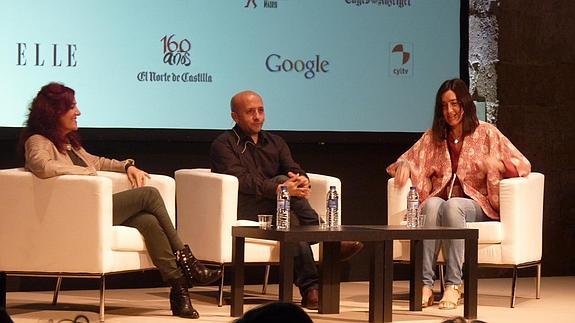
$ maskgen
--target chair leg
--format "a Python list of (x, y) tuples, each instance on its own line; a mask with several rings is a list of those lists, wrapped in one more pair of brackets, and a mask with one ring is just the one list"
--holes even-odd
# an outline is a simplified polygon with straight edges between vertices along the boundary
[(222, 263), (221, 267), (222, 271), (221, 269), (222, 274), (220, 280), (218, 295), (218, 307), (222, 307), (223, 305), (223, 295), (224, 277), (225, 272), (224, 267), (224, 266)]
[(512, 287), (511, 296), (511, 302), (510, 307), (513, 308), (514, 308), (515, 304), (515, 298), (517, 279), (517, 266), (514, 266), (513, 269)]
[(100, 309), (99, 314), (100, 322), (103, 323), (104, 321), (105, 298), (105, 277), (103, 274), (100, 279)]
[(444, 292), (445, 284), (444, 265), (443, 264), (439, 264), (438, 266), (439, 270), (440, 284), (441, 294), (445, 293)]
[(53, 296), (52, 304), (53, 306), (57, 304), (58, 297), (61, 286), (62, 280), (62, 276), (58, 276)]
[(268, 264), (266, 267), (265, 271), (264, 280), (262, 288), (262, 294), (265, 295), (267, 291), (267, 287), (269, 278), (270, 269), (270, 265)]
[(541, 263), (538, 263), (537, 265), (537, 269), (536, 286), (536, 299), (540, 299), (540, 292), (541, 274)]

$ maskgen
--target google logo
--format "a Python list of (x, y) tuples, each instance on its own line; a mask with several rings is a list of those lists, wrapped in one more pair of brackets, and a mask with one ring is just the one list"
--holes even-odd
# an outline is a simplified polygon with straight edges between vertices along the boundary
[(328, 72), (329, 61), (321, 59), (319, 54), (313, 58), (305, 61), (302, 59), (291, 59), (287, 58), (283, 59), (279, 54), (271, 54), (266, 59), (266, 68), (271, 72), (291, 72), (293, 71), (299, 73), (303, 72), (306, 79), (310, 79), (314, 78), (316, 74)]

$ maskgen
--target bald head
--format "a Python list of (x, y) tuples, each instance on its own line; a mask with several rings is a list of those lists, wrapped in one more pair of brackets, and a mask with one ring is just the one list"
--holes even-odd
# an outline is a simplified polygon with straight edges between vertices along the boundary
[(253, 91), (249, 90), (237, 93), (233, 96), (230, 102), (232, 118), (245, 134), (249, 135), (257, 142), (258, 135), (262, 128), (265, 119), (265, 115), (263, 101), (260, 95)]
[(251, 90), (247, 90), (239, 92), (232, 97), (230, 103), (231, 110), (232, 112), (236, 112), (247, 104), (247, 102), (255, 96), (256, 97), (261, 101), (261, 96), (257, 93)]

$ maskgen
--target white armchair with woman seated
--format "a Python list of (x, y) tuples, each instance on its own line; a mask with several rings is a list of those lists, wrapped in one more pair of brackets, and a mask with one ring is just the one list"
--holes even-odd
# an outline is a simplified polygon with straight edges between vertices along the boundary
[[(465, 227), (479, 229), (478, 250), (478, 263), (480, 267), (513, 268), (511, 291), (510, 307), (515, 307), (515, 300), (518, 269), (537, 266), (536, 279), (536, 299), (540, 298), (541, 265), (542, 253), (543, 198), (544, 194), (544, 174), (532, 172), (526, 177), (504, 179), (499, 183), (500, 206), (500, 221), (474, 222), (467, 222)], [(388, 180), (388, 225), (404, 225), (403, 219), (406, 213), (406, 201), (407, 193), (412, 183), (409, 179), (403, 187), (395, 187), (394, 178)], [(394, 241), (394, 260), (402, 262), (409, 261), (409, 241)], [(440, 252), (438, 260), (444, 263), (444, 257)]]
[[(114, 231), (125, 231), (135, 233), (131, 228), (136, 229), (144, 243), (148, 256), (163, 278), (170, 286), (170, 306), (173, 316), (194, 319), (199, 318), (199, 314), (192, 306), (187, 288), (194, 285), (211, 283), (221, 277), (221, 270), (209, 270), (193, 256), (190, 249), (179, 237), (174, 226), (173, 198), (173, 179), (165, 179), (172, 187), (164, 196), (154, 187), (146, 185), (153, 177), (136, 167), (132, 159), (120, 161), (90, 154), (84, 148), (79, 137), (77, 119), (80, 114), (73, 89), (58, 83), (49, 83), (40, 89), (30, 106), (28, 118), (20, 141), (24, 151), (25, 168), (33, 174), (25, 172), (8, 172), (15, 177), (21, 176), (25, 185), (19, 186), (17, 182), (3, 181), (1, 185), (15, 185), (28, 200), (20, 200), (10, 192), (12, 186), (5, 186), (7, 197), (3, 204), (3, 221), (8, 221), (1, 229), (14, 240), (2, 241), (2, 248), (7, 248), (0, 263), (0, 270), (19, 272), (35, 271), (79, 275), (86, 273), (102, 277), (111, 270), (128, 270), (138, 268), (140, 256), (137, 252), (131, 254), (131, 266), (121, 267), (124, 262), (114, 258), (123, 254), (120, 246), (129, 233), (112, 235), (113, 227), (124, 226)], [(122, 178), (115, 189), (101, 171), (119, 173), (108, 177)], [(101, 318), (103, 321), (103, 301), (101, 301)], [(46, 248), (51, 242), (59, 244)], [(14, 255), (5, 260), (4, 255)], [(9, 216), (18, 216), (11, 219), (4, 219)], [(88, 232), (95, 229), (96, 234)], [(140, 242), (139, 251), (143, 249)]]
[[(421, 200), (420, 212), (425, 215), (424, 226), (437, 226), (462, 227), (476, 225), (499, 228), (499, 223), (515, 225), (514, 221), (506, 222), (507, 213), (501, 213), (507, 208), (520, 209), (516, 206), (510, 206), (508, 196), (513, 189), (507, 190), (508, 186), (503, 185), (505, 180), (521, 182), (528, 182), (531, 169), (530, 163), (519, 151), (495, 126), (478, 120), (475, 107), (466, 85), (462, 80), (454, 79), (443, 82), (436, 94), (433, 124), (413, 146), (388, 167), (387, 171), (394, 179), (388, 193), (407, 188), (405, 184), (409, 178), (418, 192)], [(423, 276), (422, 307), (434, 304), (435, 263), (441, 244), (445, 253), (445, 288), (438, 308), (448, 310), (455, 309), (460, 302), (463, 289), (462, 282), (462, 270), (464, 245), (462, 240), (425, 240), (423, 244)], [(506, 234), (513, 239), (522, 235), (513, 233), (525, 226), (518, 225), (513, 227), (504, 226), (505, 230), (493, 236), (494, 241), (505, 241), (500, 250), (510, 249), (509, 241), (500, 239)], [(535, 175), (531, 177), (536, 184), (540, 204), (536, 204), (535, 212), (541, 212), (543, 183), (542, 176)], [(527, 221), (533, 221), (533, 227), (528, 228), (526, 232), (540, 233), (540, 217), (535, 216)], [(390, 225), (396, 221), (397, 211), (392, 209), (388, 214)], [(393, 197), (389, 203), (390, 207), (399, 203)], [(482, 230), (479, 236), (484, 238), (488, 230)], [(516, 218), (523, 218), (524, 214), (517, 214)], [(405, 204), (405, 193), (400, 193)], [(497, 252), (497, 246), (491, 250)]]
[[(95, 278), (100, 279), (100, 320), (104, 321), (105, 291), (105, 278), (110, 274), (153, 269), (156, 267), (149, 256), (142, 236), (137, 229), (126, 226), (113, 225), (112, 213), (113, 205), (112, 193), (123, 191), (131, 187), (129, 180), (124, 174), (112, 172), (99, 171), (96, 176), (65, 175), (44, 179), (39, 178), (23, 168), (0, 170), (0, 271), (12, 276), (49, 276), (58, 277), (52, 304), (56, 304), (63, 277)], [(156, 188), (165, 203), (171, 221), (175, 221), (175, 183), (171, 177), (160, 175), (150, 175), (146, 185)]]

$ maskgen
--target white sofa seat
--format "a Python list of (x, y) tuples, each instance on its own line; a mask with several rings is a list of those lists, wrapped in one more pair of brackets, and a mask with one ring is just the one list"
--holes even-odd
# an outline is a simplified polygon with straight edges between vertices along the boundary
[(478, 244), (494, 244), (501, 243), (503, 239), (503, 235), (501, 222), (497, 221), (490, 221), (486, 222), (470, 222), (466, 224), (467, 228), (479, 229), (479, 235)]

